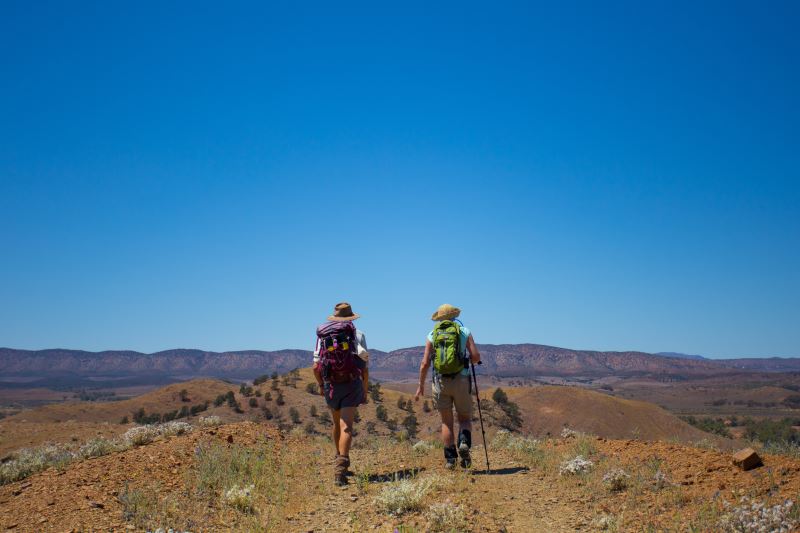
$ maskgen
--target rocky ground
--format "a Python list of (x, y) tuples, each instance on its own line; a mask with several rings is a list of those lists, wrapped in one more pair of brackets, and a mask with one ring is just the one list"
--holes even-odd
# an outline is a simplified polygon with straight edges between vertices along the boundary
[[(167, 437), (145, 445), (101, 457), (75, 462), (61, 469), (52, 468), (0, 488), (0, 529), (14, 531), (139, 531), (171, 528), (195, 531), (426, 531), (434, 529), (464, 531), (575, 531), (618, 530), (701, 531), (719, 529), (726, 512), (724, 502), (736, 503), (743, 496), (771, 504), (797, 498), (800, 491), (800, 461), (780, 456), (766, 456), (764, 466), (745, 473), (733, 465), (729, 454), (670, 443), (604, 439), (581, 435), (537, 441), (502, 434), (489, 447), (492, 471), (485, 474), (482, 445), (475, 446), (475, 468), (451, 472), (442, 469), (441, 450), (432, 442), (421, 445), (358, 434), (352, 456), (354, 475), (343, 489), (332, 485), (333, 447), (324, 435), (307, 435), (298, 429), (285, 433), (266, 423), (243, 422), (212, 428), (197, 428), (188, 435)], [(586, 473), (560, 474), (562, 463), (580, 454), (594, 464)], [(245, 505), (224, 496), (232, 484), (252, 491)], [(603, 478), (620, 468), (628, 476), (615, 491)], [(395, 498), (404, 486), (412, 489), (409, 498)]]

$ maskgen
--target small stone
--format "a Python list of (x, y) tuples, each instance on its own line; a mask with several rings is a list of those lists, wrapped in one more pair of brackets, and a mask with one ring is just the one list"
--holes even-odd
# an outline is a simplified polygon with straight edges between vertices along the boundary
[(763, 462), (757, 453), (751, 448), (745, 448), (735, 453), (733, 457), (733, 463), (742, 470), (746, 471), (763, 465)]
[(90, 507), (95, 508), (103, 509), (105, 507), (103, 503), (97, 502), (92, 501), (91, 503), (90, 501)]
[(352, 496), (351, 495), (350, 500), (354, 502), (358, 500), (358, 497), (356, 496)]

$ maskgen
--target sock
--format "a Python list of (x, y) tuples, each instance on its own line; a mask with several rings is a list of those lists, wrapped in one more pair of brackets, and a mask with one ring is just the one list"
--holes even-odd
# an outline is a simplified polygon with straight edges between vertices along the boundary
[(471, 432), (468, 430), (464, 429), (460, 431), (459, 440), (459, 445), (462, 441), (466, 443), (468, 448), (471, 448)]

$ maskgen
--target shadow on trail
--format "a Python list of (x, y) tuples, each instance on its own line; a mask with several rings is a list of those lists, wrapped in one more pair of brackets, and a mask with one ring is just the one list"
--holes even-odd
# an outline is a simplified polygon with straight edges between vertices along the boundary
[(487, 474), (486, 470), (473, 471), (473, 475), (509, 475), (529, 471), (529, 467), (508, 467), (510, 468), (492, 469)]
[(426, 468), (406, 468), (408, 469), (399, 470), (391, 473), (383, 474), (372, 474), (368, 477), (368, 481), (372, 483), (391, 482), (413, 477), (424, 471)]

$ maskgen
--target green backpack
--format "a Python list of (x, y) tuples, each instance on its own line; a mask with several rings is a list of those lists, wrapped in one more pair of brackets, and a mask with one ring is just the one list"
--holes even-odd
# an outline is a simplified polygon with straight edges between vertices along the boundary
[(441, 375), (453, 375), (458, 373), (466, 367), (465, 354), (460, 353), (460, 339), (461, 331), (457, 322), (446, 320), (437, 324), (432, 333), (432, 343), (435, 350), (433, 366), (436, 372)]

